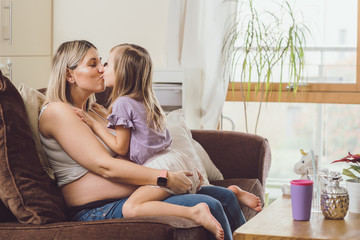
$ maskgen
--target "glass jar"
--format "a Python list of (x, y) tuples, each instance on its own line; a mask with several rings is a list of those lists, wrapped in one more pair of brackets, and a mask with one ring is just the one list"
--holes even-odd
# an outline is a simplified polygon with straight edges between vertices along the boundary
[(342, 219), (346, 216), (349, 206), (349, 198), (348, 191), (343, 187), (339, 185), (342, 180), (341, 174), (337, 172), (330, 172), (329, 175), (323, 177), (325, 183), (326, 183), (322, 190), (321, 199), (321, 209), (323, 214), (326, 219)]

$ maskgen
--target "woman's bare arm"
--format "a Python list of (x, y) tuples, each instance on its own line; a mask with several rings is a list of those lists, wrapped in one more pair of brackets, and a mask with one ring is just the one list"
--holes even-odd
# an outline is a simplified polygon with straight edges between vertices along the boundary
[[(39, 122), (39, 128), (42, 134), (46, 136), (55, 138), (62, 147), (68, 154), (72, 158), (85, 168), (107, 179), (124, 183), (136, 185), (156, 185), (156, 180), (160, 173), (160, 170), (148, 168), (129, 161), (111, 157), (95, 136), (89, 127), (75, 114), (70, 106), (64, 103), (57, 102), (49, 105), (43, 113)], [(177, 193), (186, 193), (191, 187), (191, 182), (186, 176), (192, 174), (189, 172), (169, 172), (168, 177), (168, 187)]]

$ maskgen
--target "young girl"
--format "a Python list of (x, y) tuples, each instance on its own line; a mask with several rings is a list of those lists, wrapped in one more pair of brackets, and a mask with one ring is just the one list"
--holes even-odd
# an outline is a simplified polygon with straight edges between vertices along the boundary
[[(192, 193), (195, 193), (202, 184), (201, 177), (195, 167), (185, 155), (170, 148), (171, 142), (171, 137), (165, 126), (165, 117), (152, 89), (152, 61), (147, 51), (140, 46), (129, 44), (121, 44), (113, 48), (110, 53), (108, 65), (105, 67), (104, 78), (106, 86), (113, 88), (110, 100), (112, 102), (109, 108), (108, 127), (116, 131), (112, 133), (79, 109), (75, 111), (111, 149), (122, 156), (128, 156), (131, 161), (153, 168), (164, 169), (191, 170), (194, 174), (190, 179), (193, 184)], [(218, 239), (223, 239), (223, 230), (220, 225), (210, 212), (207, 205), (203, 203), (192, 207), (185, 207), (159, 202), (173, 194), (166, 186), (166, 170), (163, 170), (164, 175), (159, 177), (158, 184), (164, 186), (143, 186), (138, 188), (129, 198), (124, 205), (123, 212), (125, 217), (164, 215), (179, 216), (189, 218), (202, 225), (207, 229)], [(233, 191), (241, 203), (260, 212), (261, 206), (259, 198), (234, 186), (228, 188)]]

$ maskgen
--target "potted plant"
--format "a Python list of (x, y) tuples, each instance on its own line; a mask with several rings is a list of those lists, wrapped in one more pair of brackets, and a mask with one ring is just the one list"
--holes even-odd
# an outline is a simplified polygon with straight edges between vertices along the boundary
[(349, 164), (349, 168), (344, 168), (342, 174), (349, 177), (351, 178), (346, 180), (346, 185), (349, 195), (349, 211), (353, 213), (360, 213), (360, 154), (356, 154), (354, 155), (350, 153), (347, 153), (349, 154), (345, 157), (341, 159), (333, 161), (332, 163), (343, 162), (345, 162)]
[[(274, 88), (274, 78), (278, 79), (279, 102), (281, 99), (281, 93), (284, 88), (283, 83), (286, 83), (288, 90), (296, 94), (303, 75), (304, 63), (305, 32), (309, 30), (302, 21), (298, 21), (297, 18), (302, 15), (300, 11), (295, 14), (289, 3), (285, 1), (279, 7), (279, 11), (274, 12), (266, 11), (260, 14), (253, 4), (253, 0), (233, 0), (240, 4), (239, 11), (234, 25), (230, 26), (230, 30), (225, 39), (223, 47), (224, 66), (224, 71), (223, 78), (231, 84), (233, 91), (235, 84), (238, 84), (244, 105), (245, 113), (244, 112), (246, 130), (248, 133), (248, 128), (246, 107), (251, 91), (255, 91), (256, 95), (260, 94), (260, 102), (255, 129), (255, 134), (257, 131), (257, 127), (261, 110), (261, 105), (263, 101), (268, 99), (269, 94)], [(255, 84), (251, 80), (254, 76), (258, 80)], [(284, 77), (286, 70), (288, 74)]]

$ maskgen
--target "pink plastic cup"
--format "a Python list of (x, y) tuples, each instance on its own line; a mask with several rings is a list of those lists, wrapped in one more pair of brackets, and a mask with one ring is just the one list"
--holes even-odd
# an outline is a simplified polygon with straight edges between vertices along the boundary
[(306, 221), (310, 219), (311, 211), (312, 198), (313, 188), (313, 180), (300, 179), (298, 180), (294, 180), (290, 181), (291, 185), (291, 193), (292, 211), (293, 219), (295, 220), (302, 221)]

